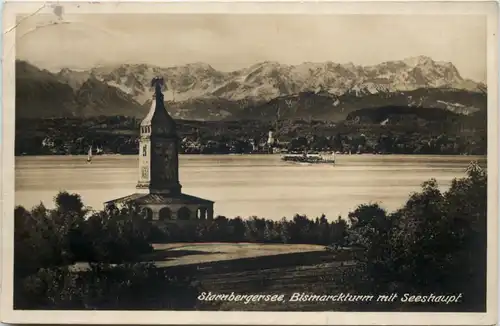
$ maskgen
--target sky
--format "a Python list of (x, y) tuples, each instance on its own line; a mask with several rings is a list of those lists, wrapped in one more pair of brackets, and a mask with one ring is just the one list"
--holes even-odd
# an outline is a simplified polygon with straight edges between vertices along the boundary
[(57, 16), (44, 14), (26, 18), (16, 28), (16, 54), (18, 59), (26, 60), (41, 68), (56, 71), (62, 68), (83, 69), (104, 65), (145, 63), (165, 67), (201, 62), (207, 63), (216, 69), (224, 71), (233, 71), (264, 61), (275, 61), (285, 64), (299, 64), (305, 62), (318, 62), (353, 63), (357, 65), (370, 65), (422, 55), (428, 56), (437, 61), (453, 62), (463, 77), (485, 82), (486, 78), (486, 16), (476, 15), (304, 15), (168, 14), (95, 14), (65, 15), (61, 21)]

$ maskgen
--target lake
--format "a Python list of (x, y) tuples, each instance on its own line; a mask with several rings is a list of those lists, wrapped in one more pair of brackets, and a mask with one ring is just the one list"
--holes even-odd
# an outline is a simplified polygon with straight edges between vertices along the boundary
[[(180, 155), (180, 181), (183, 187), (183, 192), (215, 201), (215, 215), (248, 217), (253, 215), (278, 220), (285, 216), (290, 218), (297, 213), (315, 217), (324, 213), (330, 220), (340, 215), (344, 217), (360, 203), (379, 202), (385, 209), (394, 210), (404, 204), (410, 193), (419, 190), (421, 183), (435, 177), (443, 191), (448, 188), (453, 178), (464, 176), (469, 161), (477, 160), (484, 166), (487, 157), (459, 156), (364, 155), (337, 155), (338, 165), (304, 165), (280, 161), (279, 155)], [(15, 186), (16, 205), (22, 205), (29, 208), (42, 202), (48, 207), (53, 207), (53, 197), (61, 190), (80, 193), (85, 205), (101, 210), (105, 201), (134, 193), (138, 175), (138, 156), (96, 156), (91, 164), (86, 164), (86, 156), (34, 156), (16, 157)]]

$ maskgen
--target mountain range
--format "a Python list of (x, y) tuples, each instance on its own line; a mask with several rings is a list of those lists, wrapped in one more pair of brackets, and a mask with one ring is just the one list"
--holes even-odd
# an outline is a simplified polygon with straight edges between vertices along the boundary
[(128, 64), (93, 68), (85, 71), (63, 69), (56, 74), (36, 67), (25, 61), (16, 61), (16, 113), (22, 117), (128, 115), (143, 117), (149, 108), (152, 92), (149, 81), (156, 76), (163, 76), (166, 81), (164, 91), (168, 109), (175, 118), (206, 120), (267, 119), (284, 118), (319, 118), (329, 120), (345, 119), (351, 111), (364, 108), (398, 105), (444, 109), (466, 115), (486, 109), (486, 85), (462, 77), (453, 63), (437, 62), (428, 57), (421, 56), (364, 67), (352, 64), (320, 63), (303, 63), (299, 65), (286, 65), (275, 62), (263, 62), (232, 72), (221, 72), (204, 63), (198, 63), (166, 68), (143, 64)]

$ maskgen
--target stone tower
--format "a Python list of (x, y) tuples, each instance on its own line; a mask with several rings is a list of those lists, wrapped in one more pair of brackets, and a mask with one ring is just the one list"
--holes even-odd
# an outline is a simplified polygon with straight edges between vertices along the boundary
[(164, 99), (161, 90), (163, 83), (163, 79), (156, 78), (151, 82), (155, 88), (155, 92), (150, 110), (142, 122), (140, 128), (139, 180), (136, 187), (140, 192), (158, 193), (176, 195), (181, 194), (181, 186), (179, 182), (178, 164), (179, 144), (179, 139), (176, 132), (176, 126), (174, 121), (164, 107)]
[(163, 78), (154, 78), (151, 85), (155, 88), (152, 105), (150, 110), (140, 125), (139, 157), (137, 192), (127, 196), (105, 202), (105, 206), (127, 204), (133, 203), (145, 211), (148, 220), (170, 223), (189, 223), (204, 220), (213, 220), (213, 208), (214, 202), (212, 201), (182, 193), (179, 178), (179, 139), (177, 135), (175, 122), (165, 108), (163, 95), (161, 91), (163, 83)]

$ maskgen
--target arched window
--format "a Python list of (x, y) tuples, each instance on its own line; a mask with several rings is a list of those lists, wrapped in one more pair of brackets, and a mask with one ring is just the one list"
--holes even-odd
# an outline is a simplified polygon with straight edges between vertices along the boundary
[(167, 207), (163, 207), (159, 212), (159, 220), (170, 220), (172, 217), (171, 210)]
[(205, 220), (206, 218), (206, 212), (207, 212), (206, 208), (199, 208), (197, 211), (197, 218), (201, 220)]
[(179, 220), (189, 220), (191, 218), (191, 214), (190, 210), (186, 207), (183, 207), (178, 210), (177, 215)]
[(146, 220), (151, 221), (153, 217), (153, 213), (151, 209), (146, 207), (145, 207), (141, 210), (141, 214)]

